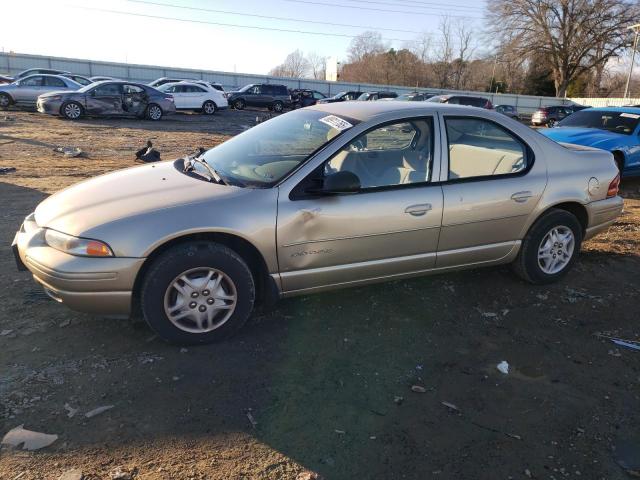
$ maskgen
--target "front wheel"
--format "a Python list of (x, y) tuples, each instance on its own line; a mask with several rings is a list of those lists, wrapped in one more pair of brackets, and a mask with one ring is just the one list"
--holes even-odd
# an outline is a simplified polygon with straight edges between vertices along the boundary
[(557, 122), (555, 119), (549, 119), (547, 123), (547, 127), (550, 128), (554, 128), (556, 126)]
[(72, 101), (73, 102), (68, 102), (64, 104), (61, 108), (61, 112), (64, 118), (71, 120), (77, 120), (83, 115), (83, 111), (82, 107), (79, 103)]
[(233, 102), (233, 107), (238, 110), (242, 110), (244, 109), (246, 105), (244, 100), (240, 99), (238, 99)]
[(239, 255), (224, 245), (214, 243), (192, 242), (171, 248), (155, 260), (147, 272), (142, 285), (140, 301), (144, 318), (153, 330), (167, 342), (182, 344), (201, 344), (214, 342), (228, 337), (243, 326), (253, 309), (255, 298), (255, 283), (250, 269)]
[(207, 101), (203, 103), (202, 109), (203, 113), (207, 115), (212, 115), (216, 113), (217, 109), (216, 104), (212, 101)]
[(273, 105), (273, 111), (279, 113), (283, 111), (284, 107), (283, 103), (279, 101), (275, 101)]
[(523, 241), (518, 256), (513, 265), (515, 272), (526, 281), (535, 284), (545, 284), (557, 281), (566, 275), (572, 267), (580, 250), (583, 235), (582, 227), (576, 217), (567, 211), (553, 209), (541, 216), (530, 229)]
[(12, 103), (12, 99), (9, 95), (4, 93), (0, 93), (0, 109), (4, 110), (8, 108)]
[(151, 104), (147, 107), (146, 112), (146, 118), (150, 120), (157, 121), (162, 119), (163, 113), (161, 107), (155, 104)]

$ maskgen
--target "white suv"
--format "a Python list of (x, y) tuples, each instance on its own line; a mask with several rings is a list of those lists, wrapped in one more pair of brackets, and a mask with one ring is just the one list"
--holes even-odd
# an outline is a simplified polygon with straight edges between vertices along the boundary
[(181, 81), (182, 82), (168, 83), (155, 88), (161, 91), (173, 95), (176, 109), (179, 110), (196, 110), (208, 115), (212, 115), (219, 110), (223, 110), (228, 108), (228, 103), (226, 98), (222, 92), (216, 89), (206, 87), (200, 83)]

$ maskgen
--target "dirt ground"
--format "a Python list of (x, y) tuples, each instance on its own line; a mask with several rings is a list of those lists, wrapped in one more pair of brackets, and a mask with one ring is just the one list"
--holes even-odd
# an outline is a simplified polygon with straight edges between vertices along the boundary
[[(16, 426), (60, 436), (50, 447), (33, 452), (3, 448), (0, 452), (0, 480), (56, 479), (71, 467), (82, 470), (85, 479), (305, 479), (320, 475), (326, 479), (629, 479), (616, 460), (625, 442), (638, 462), (640, 443), (640, 352), (619, 347), (596, 333), (636, 340), (640, 339), (640, 181), (624, 181), (625, 213), (608, 232), (585, 244), (578, 264), (562, 283), (537, 288), (519, 281), (506, 267), (456, 273), (284, 300), (272, 312), (255, 316), (237, 337), (221, 344), (183, 349), (163, 343), (143, 324), (97, 318), (72, 312), (48, 299), (28, 276), (16, 270), (9, 245), (22, 220), (45, 196), (82, 179), (133, 164), (133, 153), (150, 138), (167, 160), (202, 147), (210, 147), (244, 129), (265, 113), (228, 111), (211, 118), (184, 114), (158, 123), (129, 120), (85, 120), (74, 123), (23, 111), (0, 114), (0, 166), (15, 166), (17, 171), (0, 177), (0, 437)], [(88, 155), (84, 158), (65, 158), (51, 150), (58, 145), (80, 146)], [(502, 375), (495, 366), (504, 359), (512, 366), (509, 375)], [(114, 407), (88, 419), (85, 414), (102, 405)]]

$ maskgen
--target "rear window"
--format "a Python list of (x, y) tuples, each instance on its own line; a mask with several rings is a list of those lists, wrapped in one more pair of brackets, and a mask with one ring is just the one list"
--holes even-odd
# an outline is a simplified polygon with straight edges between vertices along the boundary
[(601, 110), (581, 110), (570, 115), (558, 123), (559, 127), (589, 128), (605, 130), (621, 134), (631, 135), (637, 127), (640, 121), (640, 113), (624, 112)]

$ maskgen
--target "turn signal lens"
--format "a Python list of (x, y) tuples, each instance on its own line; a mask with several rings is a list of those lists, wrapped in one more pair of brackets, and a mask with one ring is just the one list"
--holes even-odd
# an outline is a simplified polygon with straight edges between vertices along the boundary
[(53, 248), (72, 255), (96, 257), (113, 257), (114, 255), (109, 246), (105, 243), (97, 240), (80, 238), (65, 234), (48, 228), (45, 232), (45, 240), (47, 244)]
[(618, 173), (614, 179), (613, 179), (609, 185), (607, 193), (607, 198), (614, 197), (618, 194), (619, 190), (620, 180), (620, 174)]

